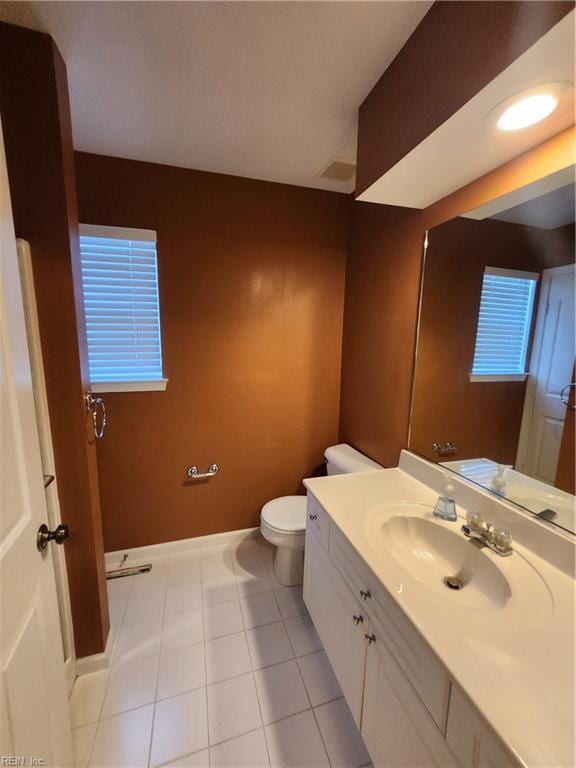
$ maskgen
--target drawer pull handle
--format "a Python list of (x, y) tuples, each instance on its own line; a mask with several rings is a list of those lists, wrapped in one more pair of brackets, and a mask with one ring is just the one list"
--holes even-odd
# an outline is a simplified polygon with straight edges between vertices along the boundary
[(376, 637), (375, 637), (374, 633), (370, 634), (365, 634), (365, 637), (367, 645), (369, 646), (376, 641)]
[(310, 520), (312, 521), (317, 519), (317, 515), (315, 514), (310, 514), (309, 517)]
[(367, 590), (360, 590), (360, 595), (364, 601), (371, 597), (371, 593), (369, 589)]
[(361, 623), (363, 623), (363, 616), (361, 615), (353, 615), (353, 618), (352, 616), (355, 625), (357, 625)]

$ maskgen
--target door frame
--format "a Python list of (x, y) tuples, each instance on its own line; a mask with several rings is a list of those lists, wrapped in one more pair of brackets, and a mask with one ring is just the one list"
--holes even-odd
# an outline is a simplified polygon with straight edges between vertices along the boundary
[(547, 307), (552, 279), (557, 276), (574, 274), (576, 270), (575, 263), (542, 270), (541, 277), (539, 298), (527, 382), (521, 426), (515, 463), (515, 469), (519, 472), (523, 472), (526, 464), (530, 435), (534, 410), (536, 382), (535, 373), (538, 369), (542, 352), (542, 345), (547, 314)]

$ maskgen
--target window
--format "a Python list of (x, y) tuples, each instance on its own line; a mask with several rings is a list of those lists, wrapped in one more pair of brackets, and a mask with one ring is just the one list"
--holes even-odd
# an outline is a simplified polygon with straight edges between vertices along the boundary
[(156, 249), (156, 231), (80, 225), (80, 248), (83, 296), (86, 319), (90, 379), (94, 392), (157, 390), (165, 389), (167, 380), (163, 378)]
[(525, 380), (526, 374), (526, 360), (531, 328), (536, 287), (539, 275), (535, 273), (486, 267), (484, 273), (473, 365), (469, 380), (479, 381)]

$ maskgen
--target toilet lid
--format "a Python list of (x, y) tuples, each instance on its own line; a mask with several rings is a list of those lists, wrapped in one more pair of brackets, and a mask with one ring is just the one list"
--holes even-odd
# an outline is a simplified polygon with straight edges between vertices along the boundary
[(306, 509), (307, 501), (305, 496), (284, 496), (273, 500), (264, 505), (261, 514), (262, 519), (271, 527), (283, 531), (301, 531), (305, 530), (306, 524)]

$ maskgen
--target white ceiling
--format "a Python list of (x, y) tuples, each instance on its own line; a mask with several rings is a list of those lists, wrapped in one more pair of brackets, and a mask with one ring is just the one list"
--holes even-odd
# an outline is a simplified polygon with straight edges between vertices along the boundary
[(318, 178), (333, 156), (355, 158), (358, 107), (433, 3), (426, 2), (0, 2), (0, 18), (51, 33), (68, 67), (75, 148), (84, 151), (326, 189), (353, 191), (354, 182), (337, 182)]
[[(424, 208), (572, 125), (574, 121), (574, 25), (576, 12), (572, 11), (458, 111), (361, 194), (358, 200), (419, 208)], [(538, 124), (518, 132), (502, 133), (487, 123), (488, 114), (506, 99), (530, 87), (551, 82), (567, 82), (573, 84), (564, 93), (559, 107), (550, 117)]]

